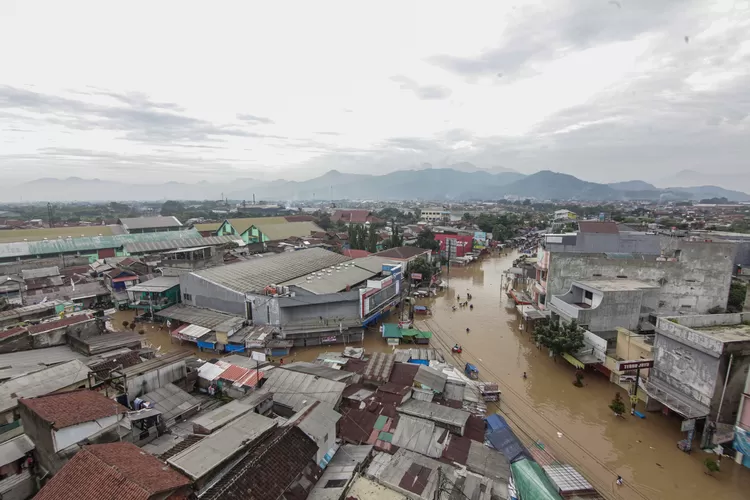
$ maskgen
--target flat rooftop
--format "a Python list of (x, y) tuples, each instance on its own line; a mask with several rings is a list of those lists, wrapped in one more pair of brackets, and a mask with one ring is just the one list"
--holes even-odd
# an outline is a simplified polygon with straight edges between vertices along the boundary
[(655, 289), (659, 288), (658, 286), (647, 282), (633, 279), (619, 278), (602, 278), (600, 279), (574, 280), (573, 284), (579, 284), (604, 292), (631, 291), (645, 289)]
[(702, 333), (710, 335), (725, 342), (742, 341), (750, 341), (750, 324), (736, 324), (734, 325), (722, 325), (701, 327), (693, 328), (693, 329)]

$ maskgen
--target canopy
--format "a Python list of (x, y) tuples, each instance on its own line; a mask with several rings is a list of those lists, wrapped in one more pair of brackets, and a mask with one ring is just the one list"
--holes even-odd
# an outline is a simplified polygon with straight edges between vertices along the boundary
[(562, 357), (575, 367), (579, 369), (584, 369), (585, 367), (584, 363), (575, 358), (571, 355), (567, 353), (562, 353)]
[(528, 459), (522, 459), (511, 464), (511, 469), (517, 490), (521, 498), (525, 500), (562, 500), (562, 497), (558, 494), (540, 466), (535, 461)]

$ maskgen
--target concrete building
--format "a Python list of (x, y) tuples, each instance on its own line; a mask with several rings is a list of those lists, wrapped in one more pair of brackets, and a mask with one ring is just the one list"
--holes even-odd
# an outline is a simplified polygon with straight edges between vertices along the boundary
[(638, 280), (614, 278), (600, 278), (574, 281), (567, 293), (560, 295), (552, 295), (549, 302), (549, 308), (552, 313), (567, 322), (574, 320), (582, 327), (592, 332), (613, 332), (619, 327), (635, 331), (639, 330), (657, 308), (659, 286)]
[(257, 325), (269, 325), (278, 329), (283, 340), (292, 340), (297, 346), (359, 341), (362, 337), (362, 327), (375, 319), (400, 299), (401, 267), (387, 264), (386, 259), (373, 257), (351, 260), (341, 255), (321, 249), (308, 249), (265, 257), (258, 257), (248, 261), (180, 275), (183, 303), (243, 316)]
[(642, 281), (659, 287), (655, 314), (704, 314), (716, 309), (723, 310), (726, 306), (737, 245), (731, 242), (694, 242), (651, 234), (619, 230), (615, 223), (584, 221), (579, 223), (579, 232), (559, 235), (545, 235), (538, 254), (537, 278), (532, 288), (534, 305), (540, 309), (547, 309), (548, 295), (565, 295), (571, 288), (574, 281), (589, 279), (608, 278), (628, 279)]
[[(654, 364), (648, 380), (649, 410), (657, 410), (665, 406), (687, 419), (705, 419), (706, 423), (734, 426), (745, 386), (750, 365), (750, 313), (665, 317), (658, 319), (654, 344)], [(714, 432), (704, 433), (703, 445), (719, 444), (708, 440)]]
[(425, 222), (430, 223), (441, 223), (450, 221), (451, 212), (443, 208), (428, 208), (421, 211), (420, 219)]
[(750, 468), (750, 370), (748, 373), (744, 389), (737, 413), (737, 419), (734, 431), (735, 436), (733, 445), (737, 454), (735, 458), (736, 462)]
[(577, 214), (571, 211), (565, 209), (561, 209), (554, 212), (553, 217), (554, 222), (566, 222), (573, 221), (577, 218)]

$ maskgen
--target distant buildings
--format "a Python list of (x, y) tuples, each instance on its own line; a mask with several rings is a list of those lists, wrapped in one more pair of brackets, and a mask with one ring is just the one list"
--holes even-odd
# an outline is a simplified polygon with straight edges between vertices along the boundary
[(184, 228), (183, 224), (174, 216), (155, 216), (151, 217), (121, 218), (117, 222), (127, 234), (133, 234), (153, 232), (178, 231)]
[(450, 221), (451, 212), (449, 210), (442, 208), (427, 208), (420, 211), (420, 220), (431, 224), (442, 223)]

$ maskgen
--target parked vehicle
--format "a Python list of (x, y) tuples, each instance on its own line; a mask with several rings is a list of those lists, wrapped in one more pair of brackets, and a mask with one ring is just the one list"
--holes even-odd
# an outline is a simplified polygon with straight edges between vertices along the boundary
[(470, 363), (466, 363), (465, 368), (465, 374), (470, 378), (475, 380), (478, 379), (479, 375), (479, 371), (476, 366)]

